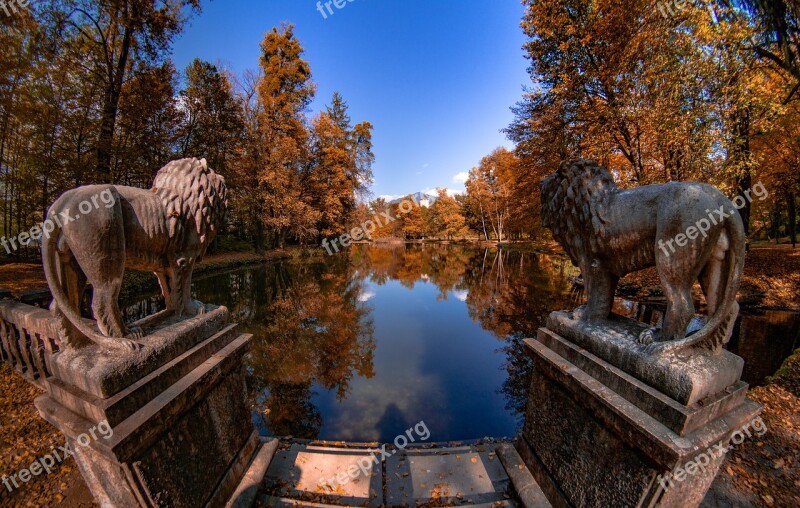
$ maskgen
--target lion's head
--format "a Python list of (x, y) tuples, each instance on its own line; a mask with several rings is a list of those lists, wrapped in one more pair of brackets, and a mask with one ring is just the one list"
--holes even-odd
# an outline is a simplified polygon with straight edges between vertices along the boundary
[(170, 162), (157, 172), (152, 189), (162, 200), (167, 214), (169, 234), (171, 238), (183, 238), (184, 228), (194, 228), (200, 240), (202, 256), (216, 234), (219, 227), (223, 224), (227, 210), (227, 191), (224, 178), (209, 168), (205, 159), (189, 158)]
[(541, 192), (542, 220), (544, 226), (552, 230), (554, 238), (562, 244), (572, 260), (577, 264), (587, 251), (596, 252), (601, 250), (601, 242), (604, 236), (605, 222), (603, 208), (611, 194), (617, 187), (610, 173), (594, 161), (588, 160), (574, 160), (563, 162), (555, 173), (541, 181)]

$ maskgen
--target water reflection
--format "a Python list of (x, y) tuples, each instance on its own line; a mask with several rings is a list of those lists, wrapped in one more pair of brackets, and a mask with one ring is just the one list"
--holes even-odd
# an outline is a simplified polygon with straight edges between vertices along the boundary
[[(228, 306), (235, 321), (256, 337), (247, 365), (248, 385), (256, 422), (265, 433), (303, 438), (358, 441), (389, 441), (423, 419), (431, 430), (433, 441), (463, 440), (491, 436), (514, 436), (521, 424), (529, 386), (531, 363), (524, 351), (523, 339), (534, 335), (551, 311), (579, 305), (571, 280), (578, 272), (565, 258), (520, 251), (459, 245), (358, 246), (345, 255), (278, 262), (197, 279), (193, 288), (198, 299)], [(750, 357), (763, 355), (764, 343), (772, 347), (774, 359), (797, 344), (798, 321), (781, 321), (771, 314), (763, 318), (776, 325), (760, 333), (744, 320), (730, 345), (747, 360), (746, 376), (757, 377), (772, 367)], [(657, 306), (643, 306), (620, 300), (615, 311), (650, 322), (661, 319)], [(160, 309), (163, 304), (156, 294), (140, 298), (125, 308), (128, 320)]]
[[(236, 321), (256, 337), (247, 367), (249, 387), (257, 422), (264, 432), (306, 438), (354, 440), (358, 441), (389, 440), (423, 419), (438, 441), (514, 435), (519, 427), (531, 367), (522, 347), (522, 339), (533, 335), (551, 309), (567, 307), (570, 284), (565, 275), (572, 267), (563, 258), (454, 245), (397, 245), (382, 247), (358, 246), (347, 255), (282, 262), (196, 279), (194, 289), (197, 299), (227, 305)], [(125, 307), (127, 320), (161, 309), (162, 304), (155, 293)]]

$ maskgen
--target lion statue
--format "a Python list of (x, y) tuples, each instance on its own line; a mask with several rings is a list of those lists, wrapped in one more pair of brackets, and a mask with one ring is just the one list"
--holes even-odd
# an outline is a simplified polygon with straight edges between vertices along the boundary
[[(158, 171), (151, 190), (113, 185), (89, 185), (66, 191), (51, 205), (43, 227), (42, 256), (45, 274), (53, 296), (51, 311), (61, 322), (63, 343), (76, 347), (86, 344), (86, 339), (107, 348), (135, 350), (142, 335), (142, 330), (126, 328), (118, 303), (125, 268), (154, 272), (160, 284), (167, 309), (178, 315), (196, 315), (205, 311), (203, 304), (191, 299), (191, 279), (193, 268), (203, 255), (223, 222), (227, 208), (225, 179), (208, 167), (206, 160), (191, 158), (171, 162)], [(100, 333), (89, 327), (79, 314), (86, 284), (93, 286), (92, 309)]]
[[(745, 235), (742, 221), (732, 202), (713, 186), (699, 183), (679, 182), (644, 186), (630, 190), (619, 190), (610, 173), (593, 161), (577, 160), (562, 163), (556, 173), (544, 179), (541, 184), (542, 220), (582, 273), (588, 302), (574, 311), (573, 316), (584, 321), (604, 321), (610, 316), (618, 280), (628, 273), (656, 266), (667, 302), (662, 328), (645, 330), (638, 339), (651, 355), (700, 347), (718, 353), (729, 338), (738, 310), (736, 295), (743, 268), (745, 248)], [(707, 303), (708, 317), (703, 328), (687, 337), (687, 329), (695, 313), (691, 290), (696, 279), (700, 282)]]

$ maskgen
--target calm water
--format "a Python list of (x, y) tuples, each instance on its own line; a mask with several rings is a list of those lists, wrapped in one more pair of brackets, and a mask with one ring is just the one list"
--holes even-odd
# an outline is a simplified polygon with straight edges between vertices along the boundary
[[(410, 426), (424, 419), (432, 433), (431, 441), (462, 440), (515, 435), (522, 418), (530, 365), (521, 347), (521, 339), (532, 336), (550, 311), (567, 306), (571, 284), (563, 272), (572, 266), (563, 258), (451, 245), (403, 245), (386, 248), (359, 246), (347, 255), (277, 263), (215, 275), (194, 281), (195, 295), (199, 300), (227, 306), (243, 328), (256, 336), (248, 365), (250, 393), (261, 415), (256, 420), (264, 432), (306, 438), (358, 441), (390, 441)], [(126, 308), (129, 319), (159, 309), (161, 304), (154, 295)]]
[[(578, 274), (566, 258), (457, 245), (403, 245), (387, 247), (359, 246), (340, 256), (270, 263), (263, 266), (222, 273), (194, 281), (195, 297), (202, 301), (227, 306), (243, 329), (256, 335), (247, 367), (248, 383), (256, 422), (264, 433), (314, 439), (360, 441), (388, 441), (423, 419), (431, 431), (431, 441), (467, 440), (490, 436), (514, 436), (521, 425), (531, 366), (522, 346), (522, 339), (533, 336), (550, 311), (578, 306), (569, 276)], [(770, 330), (745, 316), (731, 343), (747, 361), (751, 382), (774, 372), (797, 341), (800, 324), (796, 314), (766, 317)], [(162, 308), (158, 295), (146, 295), (125, 309), (129, 320)], [(616, 311), (647, 321), (658, 321), (659, 311), (620, 300)]]

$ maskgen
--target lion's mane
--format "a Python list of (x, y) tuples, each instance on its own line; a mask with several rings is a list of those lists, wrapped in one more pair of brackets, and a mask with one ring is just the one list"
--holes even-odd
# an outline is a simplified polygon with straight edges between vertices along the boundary
[(618, 190), (611, 174), (592, 160), (563, 161), (557, 172), (543, 180), (541, 184), (541, 201), (543, 225), (552, 230), (554, 238), (562, 244), (575, 265), (588, 253), (602, 252), (606, 246), (606, 221), (604, 211), (613, 193)]
[(171, 238), (183, 238), (186, 232), (183, 228), (194, 227), (204, 248), (211, 242), (216, 234), (216, 224), (223, 224), (227, 208), (227, 192), (224, 178), (209, 168), (205, 159), (189, 158), (170, 162), (157, 173), (151, 190), (160, 197), (166, 212), (168, 233)]

